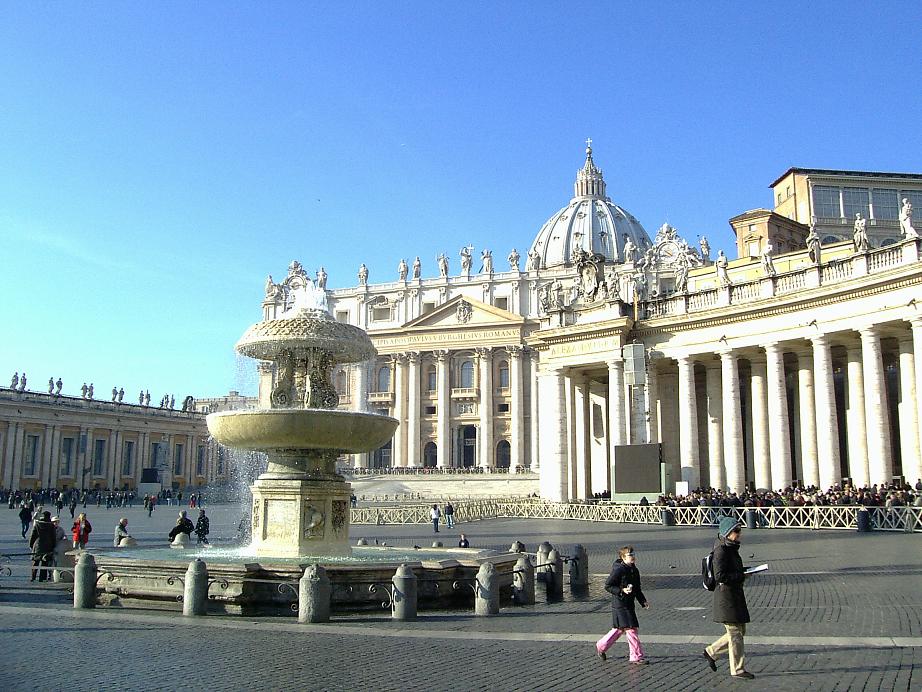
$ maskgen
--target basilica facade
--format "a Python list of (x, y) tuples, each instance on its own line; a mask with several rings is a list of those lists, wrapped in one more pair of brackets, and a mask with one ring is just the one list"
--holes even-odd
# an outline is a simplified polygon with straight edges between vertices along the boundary
[[(326, 291), (332, 317), (366, 329), (379, 353), (373, 362), (338, 368), (334, 375), (341, 407), (385, 413), (401, 421), (393, 439), (381, 450), (351, 459), (357, 467), (432, 468), (539, 474), (542, 497), (562, 501), (636, 490), (636, 476), (656, 477), (656, 489), (681, 492), (700, 486), (779, 489), (797, 483), (824, 488), (847, 480), (860, 485), (921, 478), (920, 435), (922, 416), (922, 257), (912, 218), (912, 201), (922, 196), (922, 175), (791, 168), (772, 185), (774, 209), (752, 209), (729, 220), (737, 238), (737, 258), (712, 253), (706, 237), (691, 243), (667, 223), (650, 236), (638, 220), (608, 197), (603, 175), (588, 147), (570, 200), (539, 229), (531, 246), (494, 258), (491, 249), (462, 248), (456, 258), (441, 254), (430, 277), (419, 257), (400, 260), (391, 282), (370, 282), (374, 267), (360, 266), (357, 286)], [(273, 319), (291, 305), (290, 286), (312, 280), (296, 261), (283, 282), (267, 281), (263, 317)], [(275, 375), (270, 364), (260, 364), (260, 404), (266, 406)], [(321, 267), (315, 281), (325, 290), (326, 274)]]

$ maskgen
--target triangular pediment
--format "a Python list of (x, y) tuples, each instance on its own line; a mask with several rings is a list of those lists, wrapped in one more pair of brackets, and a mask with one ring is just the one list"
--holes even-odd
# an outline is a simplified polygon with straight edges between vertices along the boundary
[(402, 330), (417, 331), (437, 329), (467, 329), (479, 327), (487, 327), (502, 326), (510, 327), (524, 325), (524, 318), (511, 312), (466, 296), (456, 296), (434, 310), (403, 325)]

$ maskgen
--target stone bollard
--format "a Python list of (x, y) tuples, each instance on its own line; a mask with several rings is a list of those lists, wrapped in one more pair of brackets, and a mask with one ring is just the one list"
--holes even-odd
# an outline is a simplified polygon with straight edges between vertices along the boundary
[(552, 549), (547, 556), (547, 572), (545, 576), (545, 581), (548, 597), (561, 597), (563, 593), (563, 561), (561, 556), (556, 549)]
[(513, 599), (516, 605), (533, 605), (535, 602), (535, 570), (528, 556), (522, 556), (517, 561), (514, 568), (513, 581)]
[(480, 616), (494, 615), (499, 613), (499, 579), (495, 566), (489, 562), (484, 562), (479, 569), (475, 581), (475, 615)]
[(509, 552), (516, 553), (522, 553), (526, 552), (526, 546), (521, 542), (517, 540), (511, 544), (510, 549), (509, 547)]
[(747, 530), (753, 530), (758, 528), (757, 516), (756, 515), (756, 510), (748, 507), (745, 511), (745, 523)]
[(665, 507), (660, 510), (661, 522), (664, 527), (671, 527), (675, 526), (675, 516), (674, 512), (671, 508)]
[(440, 541), (434, 541), (431, 546), (433, 548), (442, 548), (444, 544)]
[(569, 564), (570, 584), (570, 593), (582, 595), (588, 592), (589, 582), (588, 557), (588, 552), (580, 543), (574, 547)]
[(368, 544), (367, 539), (365, 538), (359, 538), (356, 543), (357, 546), (367, 546)]
[(75, 568), (74, 581), (74, 609), (90, 609), (95, 608), (96, 600), (97, 567), (94, 556), (84, 550), (80, 555)]
[(393, 588), (392, 597), (393, 601), (392, 614), (393, 619), (400, 620), (415, 620), (417, 615), (417, 577), (407, 564), (402, 564), (396, 571), (392, 579)]
[(302, 623), (309, 623), (328, 622), (330, 618), (331, 584), (324, 568), (316, 563), (308, 566), (299, 582), (299, 600), (298, 621)]
[(536, 578), (538, 582), (546, 582), (546, 576), (549, 570), (548, 564), (548, 555), (553, 548), (549, 542), (545, 541), (538, 546), (536, 556)]
[(204, 616), (207, 611), (208, 584), (209, 576), (206, 565), (202, 560), (198, 558), (190, 562), (184, 577), (183, 616)]

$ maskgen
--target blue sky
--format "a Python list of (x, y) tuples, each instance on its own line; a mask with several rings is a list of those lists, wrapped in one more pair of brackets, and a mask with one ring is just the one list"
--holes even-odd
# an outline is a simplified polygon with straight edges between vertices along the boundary
[(124, 386), (130, 401), (145, 387), (156, 403), (163, 394), (207, 396), (256, 389), (252, 370), (235, 359), (232, 346), (247, 325), (259, 319), (265, 275), (283, 276), (291, 259), (328, 270), (331, 288), (353, 285), (359, 263), (368, 264), (372, 282), (395, 280), (398, 259), (422, 256), (424, 277), (435, 275), (435, 256), (470, 243), (503, 258), (515, 246), (523, 255), (544, 221), (569, 200), (588, 136), (614, 201), (632, 212), (651, 233), (667, 219), (690, 239), (705, 233), (715, 247), (734, 248), (727, 219), (745, 210), (772, 204), (768, 184), (790, 166), (922, 172), (919, 3), (643, 3), (235, 3), (0, 3), (0, 8), (0, 325), (0, 377), (26, 370), (31, 388), (42, 389), (49, 376), (63, 377), (65, 393), (76, 394), (85, 380), (105, 397), (113, 385)]

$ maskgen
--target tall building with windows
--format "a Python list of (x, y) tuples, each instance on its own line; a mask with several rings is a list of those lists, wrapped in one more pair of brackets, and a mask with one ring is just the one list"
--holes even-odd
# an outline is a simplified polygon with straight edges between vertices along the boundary
[[(825, 487), (847, 479), (859, 485), (922, 477), (919, 424), (922, 419), (922, 317), (920, 245), (915, 231), (899, 233), (902, 199), (919, 200), (922, 176), (791, 168), (772, 185), (775, 209), (755, 209), (730, 219), (738, 241), (736, 258), (712, 254), (706, 241), (694, 247), (666, 223), (651, 237), (637, 219), (607, 196), (604, 178), (588, 147), (570, 200), (541, 227), (527, 251), (503, 250), (461, 248), (457, 256), (441, 255), (434, 268), (410, 257), (400, 262), (389, 282), (369, 281), (378, 268), (361, 265), (356, 286), (326, 292), (332, 316), (368, 331), (380, 355), (372, 362), (338, 368), (334, 376), (342, 407), (386, 413), (401, 421), (393, 439), (381, 450), (352, 459), (358, 467), (429, 467), (539, 473), (542, 496), (554, 500), (583, 499), (603, 491), (630, 492), (641, 475), (670, 490), (707, 486), (781, 488), (797, 482)], [(262, 316), (275, 318), (292, 305), (291, 287), (312, 280), (296, 261), (282, 284), (267, 283)], [(260, 364), (260, 400), (265, 406), (275, 378), (271, 364)], [(862, 215), (867, 243), (858, 239), (853, 212)]]

